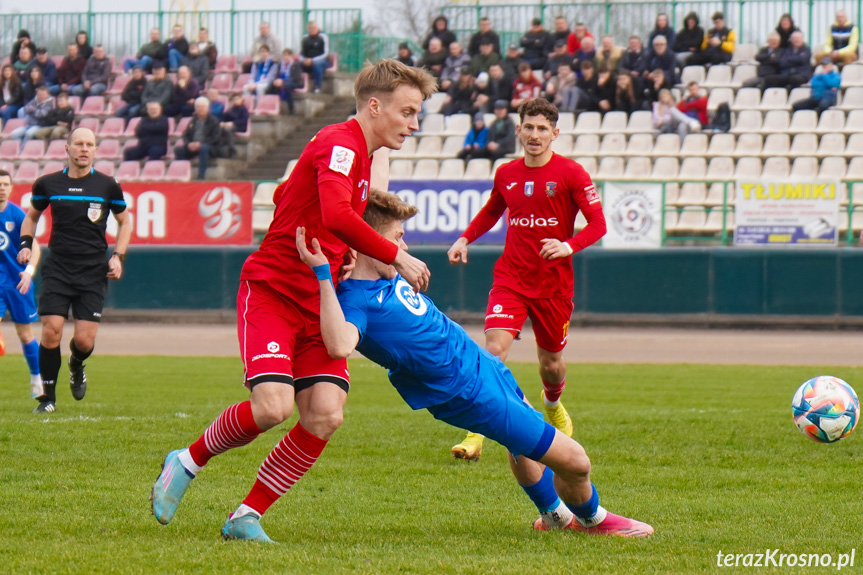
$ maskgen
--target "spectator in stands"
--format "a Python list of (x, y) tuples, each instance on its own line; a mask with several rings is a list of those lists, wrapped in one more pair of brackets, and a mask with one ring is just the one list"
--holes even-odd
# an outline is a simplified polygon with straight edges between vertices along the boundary
[(553, 52), (549, 55), (543, 68), (543, 76), (545, 80), (549, 80), (553, 77), (557, 75), (558, 71), (561, 66), (571, 66), (573, 60), (573, 56), (567, 52), (565, 40), (558, 40), (555, 45)]
[(496, 118), (489, 128), (489, 132), (485, 148), (479, 148), (471, 154), (471, 158), (487, 158), (493, 161), (515, 152), (516, 142), (516, 131), (515, 124), (509, 116), (509, 102), (505, 100), (499, 100), (494, 103), (494, 113)]
[(36, 96), (36, 92), (39, 87), (47, 85), (42, 74), (41, 68), (37, 66), (29, 68), (26, 75), (26, 79), (22, 85), (24, 102), (29, 102)]
[(485, 124), (484, 115), (481, 111), (474, 114), (473, 123), (465, 138), (463, 147), (456, 156), (467, 163), (479, 149), (485, 149), (487, 146), (489, 132), (488, 128)]
[(500, 55), (494, 52), (494, 46), (491, 40), (487, 38), (482, 40), (479, 49), (479, 53), (474, 56), (470, 61), (470, 71), (475, 76), (482, 72), (488, 72), (492, 65), (500, 62)]
[(514, 81), (513, 88), (513, 98), (511, 102), (511, 107), (516, 110), (526, 101), (539, 97), (542, 91), (542, 85), (533, 73), (531, 66), (528, 62), (522, 62), (519, 66), (519, 77)]
[(442, 113), (447, 116), (461, 113), (468, 114), (472, 114), (477, 94), (474, 82), (474, 78), (466, 68), (460, 74), (457, 82), (453, 83), (447, 91), (447, 95), (442, 109)]
[(24, 46), (30, 46), (31, 50), (36, 48), (31, 39), (29, 32), (25, 29), (20, 29), (17, 35), (17, 40), (13, 43), (10, 58), (10, 63), (13, 64), (18, 60), (20, 49)]
[(577, 108), (578, 101), (577, 82), (577, 77), (570, 64), (559, 66), (556, 75), (549, 80), (545, 86), (546, 98), (556, 105), (561, 112), (574, 112)]
[(667, 89), (660, 90), (658, 101), (653, 103), (653, 122), (654, 128), (658, 129), (661, 133), (672, 133), (677, 132), (682, 140), (690, 131), (697, 131), (701, 129), (701, 124), (696, 120), (686, 115), (678, 109), (671, 91)]
[(657, 68), (648, 73), (645, 78), (644, 98), (651, 103), (658, 101), (660, 92), (664, 89), (670, 90), (673, 84), (662, 69)]
[(673, 46), (676, 38), (675, 31), (670, 26), (668, 15), (661, 12), (656, 17), (654, 29), (649, 33), (648, 44), (652, 46), (653, 41), (657, 36), (661, 35), (666, 38), (668, 46)]
[(435, 37), (431, 39), (428, 46), (419, 62), (420, 67), (427, 69), (438, 80), (439, 86), (443, 69), (445, 62), (449, 55), (443, 48), (441, 40)]
[(128, 121), (140, 114), (142, 107), (142, 99), (147, 83), (143, 67), (139, 65), (133, 68), (131, 78), (124, 88), (121, 94), (121, 98), (124, 103), (115, 113), (116, 117), (124, 118), (128, 125)]
[(580, 76), (576, 83), (578, 92), (577, 106), (577, 110), (586, 111), (599, 111), (599, 98), (598, 79), (595, 70), (595, 66), (593, 62), (589, 60), (584, 60), (579, 64), (580, 72)]
[(396, 57), (396, 60), (405, 65), (411, 67), (417, 66), (416, 60), (408, 43), (406, 42), (401, 42), (398, 46), (398, 53)]
[(152, 70), (152, 65), (155, 60), (163, 60), (166, 56), (165, 52), (166, 48), (161, 39), (161, 32), (159, 28), (153, 27), (149, 33), (149, 42), (141, 46), (137, 53), (135, 58), (127, 58), (124, 62), (124, 71), (128, 74), (137, 66), (142, 67), (146, 73)]
[(221, 128), (219, 120), (209, 113), (209, 101), (204, 97), (199, 97), (195, 102), (195, 112), (190, 123), (183, 134), (181, 142), (176, 145), (174, 149), (176, 158), (180, 160), (192, 159), (197, 156), (199, 158), (198, 179), (205, 179), (207, 166), (211, 157), (215, 157), (216, 151), (221, 139)]
[(615, 84), (614, 103), (613, 110), (625, 112), (628, 115), (635, 111), (643, 109), (643, 102), (638, 91), (636, 89), (632, 78), (627, 72), (622, 72), (617, 77)]
[(780, 48), (785, 49), (790, 46), (790, 38), (793, 33), (799, 30), (790, 14), (786, 13), (781, 16), (779, 21), (775, 30), (780, 36)]
[(39, 47), (36, 51), (36, 59), (30, 66), (31, 68), (36, 67), (40, 68), (45, 82), (53, 96), (60, 92), (57, 77), (57, 68), (55, 64), (48, 54), (47, 49)]
[(678, 109), (689, 117), (699, 122), (702, 128), (708, 127), (710, 121), (707, 110), (708, 97), (701, 94), (700, 86), (697, 82), (691, 81), (687, 86), (687, 93), (678, 104)]
[(177, 82), (173, 90), (173, 96), (171, 102), (165, 109), (165, 115), (169, 117), (187, 117), (192, 115), (195, 110), (196, 99), (200, 96), (201, 89), (199, 84), (191, 75), (190, 69), (186, 66), (180, 66), (178, 73)]
[(476, 105), (484, 111), (488, 111), (494, 102), (504, 100), (508, 103), (512, 99), (513, 81), (505, 75), (502, 67), (500, 63), (490, 66), (488, 74), (489, 76), (488, 83), (484, 94), (478, 95)]
[(468, 69), (470, 65), (470, 59), (468, 55), (464, 53), (459, 42), (455, 41), (449, 45), (449, 55), (445, 60), (440, 79), (441, 83), (441, 89), (445, 91), (449, 90), (450, 86), (458, 81), (462, 71)]
[(565, 16), (559, 14), (554, 21), (554, 28), (550, 35), (549, 44), (547, 51), (551, 53), (558, 42), (562, 41), (566, 47), (570, 32), (568, 23)]
[(83, 70), (80, 84), (71, 88), (71, 93), (81, 97), (102, 95), (106, 90), (111, 76), (112, 68), (111, 63), (106, 54), (106, 50), (100, 43), (94, 47), (93, 54), (87, 61)]
[(80, 55), (77, 44), (70, 44), (67, 48), (67, 55), (63, 60), (58, 70), (58, 80), (60, 84), (61, 91), (65, 91), (71, 93), (73, 89), (77, 89), (82, 82), (82, 76), (87, 60)]
[(481, 44), (485, 41), (489, 41), (493, 47), (493, 52), (500, 56), (502, 55), (500, 41), (498, 34), (493, 31), (491, 20), (487, 17), (482, 17), (479, 21), (479, 31), (472, 35), (469, 42), (468, 52), (469, 56), (474, 57), (480, 53)]
[(592, 36), (586, 36), (581, 40), (580, 49), (577, 50), (573, 56), (573, 62), (580, 67), (580, 62), (589, 61), (596, 67), (596, 52), (594, 44), (595, 40)]
[(423, 50), (428, 50), (432, 39), (437, 38), (441, 41), (442, 49), (448, 53), (450, 43), (456, 41), (456, 37), (454, 33), (448, 29), (448, 21), (445, 16), (439, 15), (433, 20), (431, 29), (423, 41), (422, 46)]
[(200, 53), (204, 55), (208, 61), (209, 69), (213, 70), (216, 66), (218, 58), (218, 51), (215, 45), (209, 38), (208, 28), (200, 27), (198, 34), (198, 39), (197, 43)]
[(293, 115), (295, 112), (294, 97), (294, 91), (304, 88), (305, 82), (300, 64), (294, 58), (293, 51), (289, 48), (285, 48), (282, 53), (282, 60), (279, 64), (277, 75), (273, 82), (272, 88), (288, 106), (289, 113)]
[(628, 73), (633, 81), (635, 90), (640, 94), (643, 90), (643, 76), (647, 66), (647, 58), (640, 37), (634, 35), (629, 37), (628, 44), (628, 48), (624, 53), (618, 65), (618, 71)]
[[(222, 99), (218, 89), (214, 88), (211, 88), (206, 91), (206, 96), (210, 103), (210, 113), (220, 119), (226, 108), (225, 103)], [(239, 97), (242, 101), (242, 96)]]
[(169, 121), (167, 116), (163, 113), (161, 105), (155, 101), (151, 101), (146, 106), (146, 114), (137, 125), (135, 132), (138, 142), (136, 146), (126, 148), (123, 153), (123, 161), (136, 161), (145, 158), (149, 160), (158, 160), (167, 155), (169, 135)]
[(184, 28), (180, 25), (174, 25), (172, 29), (172, 38), (165, 44), (170, 71), (177, 71), (181, 64), (183, 59), (188, 53), (189, 43), (184, 34)]
[(524, 62), (528, 63), (533, 70), (542, 70), (545, 64), (551, 36), (543, 27), (541, 19), (535, 17), (531, 22), (531, 26), (527, 32), (521, 38), (520, 42)]
[(687, 61), (687, 65), (700, 65), (708, 67), (717, 64), (724, 64), (731, 61), (736, 41), (736, 32), (727, 27), (723, 12), (715, 12), (712, 16), (714, 27), (707, 31), (701, 46), (702, 50), (692, 55)]
[(42, 123), (49, 119), (49, 116), (54, 107), (54, 102), (47, 87), (43, 85), (37, 89), (36, 96), (28, 103), (23, 107), (23, 116), (25, 120), (25, 125), (13, 130), (10, 137), (14, 139), (26, 141), (32, 139), (38, 130), (43, 127)]
[(812, 76), (811, 57), (811, 51), (804, 41), (803, 33), (798, 30), (791, 35), (789, 47), (783, 51), (779, 64), (779, 73), (780, 77), (768, 83), (768, 87), (784, 87), (789, 91), (808, 82)]
[(227, 156), (231, 156), (235, 154), (234, 145), (234, 134), (239, 133), (244, 133), (248, 130), (250, 115), (242, 97), (238, 94), (234, 94), (231, 99), (231, 107), (226, 110), (219, 118), (221, 127), (226, 138), (226, 148)]
[(309, 21), (307, 28), (307, 34), (302, 38), (300, 55), (302, 68), (307, 73), (311, 74), (313, 81), (313, 88), (315, 93), (319, 93), (323, 83), (324, 73), (330, 64), (329, 40), (326, 34), (322, 33), (317, 23), (313, 21)]
[(160, 62), (155, 62), (153, 66), (152, 78), (148, 81), (142, 93), (141, 102), (144, 105), (152, 101), (158, 101), (163, 110), (173, 101), (174, 84), (167, 78), (165, 65)]
[(270, 55), (269, 47), (265, 45), (260, 48), (259, 56), (256, 62), (252, 65), (249, 82), (243, 88), (243, 93), (255, 95), (259, 98), (270, 91), (278, 74), (279, 68), (279, 64), (272, 59)]
[(76, 36), (75, 42), (78, 47), (79, 53), (85, 60), (89, 60), (95, 50), (90, 46), (89, 34), (83, 30), (79, 30)]
[(486, 72), (480, 72), (474, 79), (474, 97), (472, 109), (472, 113), (489, 111), (488, 109), (489, 99), (488, 95), (489, 83), (489, 74)]
[(784, 51), (780, 46), (781, 38), (779, 33), (775, 31), (771, 31), (768, 35), (767, 40), (767, 45), (760, 49), (755, 58), (758, 63), (757, 76), (747, 80), (742, 84), (746, 87), (753, 87), (758, 88), (763, 91), (770, 85), (782, 85), (784, 82), (784, 78), (780, 77), (780, 63), (782, 55)]
[(653, 50), (647, 60), (647, 70), (661, 69), (664, 73), (670, 84), (674, 83), (676, 76), (677, 62), (676, 55), (668, 49), (668, 44), (666, 38), (660, 35), (655, 38), (652, 45)]
[(40, 128), (34, 134), (32, 138), (46, 140), (62, 139), (67, 136), (74, 122), (74, 110), (69, 101), (69, 95), (65, 92), (60, 92), (56, 97), (56, 105), (50, 113), (44, 120), (40, 122)]
[(836, 13), (834, 22), (828, 32), (824, 47), (824, 52), (815, 55), (816, 61), (822, 61), (824, 57), (829, 57), (836, 65), (845, 65), (857, 60), (858, 56), (859, 28), (849, 21), (845, 10), (840, 9)]
[(254, 40), (250, 53), (252, 57), (251, 62), (245, 62), (242, 67), (243, 73), (249, 73), (253, 64), (257, 62), (261, 46), (266, 45), (270, 48), (271, 53), (280, 53), (282, 49), (282, 42), (276, 35), (272, 33), (268, 22), (264, 21), (259, 24), (259, 34)]
[(694, 11), (687, 14), (684, 19), (684, 26), (677, 34), (674, 42), (671, 46), (681, 67), (687, 65), (689, 59), (692, 55), (701, 51), (701, 47), (705, 37), (705, 33), (703, 29), (700, 25), (700, 21), (698, 16)]
[(601, 114), (612, 110), (614, 106), (614, 100), (616, 88), (613, 75), (607, 65), (604, 64), (597, 67), (597, 82), (598, 108)]
[(620, 61), (623, 55), (623, 48), (615, 45), (613, 37), (609, 35), (605, 35), (601, 39), (600, 49), (596, 53), (595, 59), (598, 66), (606, 65), (612, 73), (616, 72)]
[(27, 81), (27, 70), (34, 61), (34, 55), (31, 46), (26, 45), (19, 48), (18, 59), (13, 64), (14, 67), (23, 83)]
[(523, 61), (520, 54), (518, 46), (514, 44), (510, 44), (507, 49), (505, 57), (501, 61), (501, 65), (504, 72), (510, 82), (514, 82), (519, 75), (518, 68)]
[(192, 42), (189, 46), (189, 51), (182, 61), (182, 66), (188, 67), (192, 76), (198, 83), (200, 87), (206, 86), (209, 75), (209, 62), (206, 56), (201, 53), (197, 43)]
[(11, 64), (5, 64), (0, 71), (0, 116), (5, 124), (12, 118), (17, 117), (18, 110), (24, 105), (22, 84), (14, 68)]
[(574, 54), (581, 49), (581, 43), (584, 38), (588, 37), (593, 38), (592, 34), (588, 30), (585, 24), (581, 22), (577, 22), (574, 27), (573, 32), (568, 37), (568, 51), (572, 54)]
[(837, 101), (837, 96), (841, 81), (840, 73), (835, 68), (833, 59), (829, 56), (824, 56), (821, 61), (821, 71), (813, 76), (811, 80), (811, 97), (797, 101), (792, 106), (793, 111), (804, 110), (816, 110), (819, 114), (830, 107), (835, 105)]

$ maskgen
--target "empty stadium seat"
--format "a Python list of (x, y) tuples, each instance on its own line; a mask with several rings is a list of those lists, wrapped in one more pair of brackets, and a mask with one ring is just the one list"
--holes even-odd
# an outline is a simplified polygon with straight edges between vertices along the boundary
[(10, 137), (12, 132), (18, 128), (26, 125), (26, 120), (17, 118), (12, 118), (3, 124), (3, 130), (0, 136), (5, 139)]
[(429, 159), (420, 159), (415, 163), (413, 172), (412, 179), (417, 180), (433, 180), (438, 178), (438, 164), (437, 160)]
[(439, 156), (443, 158), (454, 158), (464, 148), (465, 137), (460, 135), (458, 136), (448, 136), (443, 140), (443, 144)]
[(818, 178), (827, 180), (836, 179), (841, 179), (845, 178), (847, 167), (845, 157), (833, 156), (822, 158), (818, 171)]
[(717, 87), (709, 91), (707, 107), (709, 112), (714, 112), (721, 103), (732, 105), (734, 98), (734, 92), (732, 88), (726, 87)]
[(233, 86), (231, 90), (232, 93), (243, 93), (243, 87), (250, 82), (251, 75), (247, 73), (238, 75)]
[(390, 164), (389, 177), (391, 181), (396, 180), (406, 180), (411, 178), (413, 166), (413, 162), (411, 160), (403, 159), (391, 159)]
[(788, 92), (783, 88), (768, 88), (763, 93), (759, 107), (762, 111), (775, 110), (784, 110), (788, 108), (787, 102)]
[(726, 87), (730, 85), (732, 81), (732, 68), (728, 65), (713, 65), (707, 70), (706, 79), (700, 84), (704, 88), (711, 89), (719, 87)]
[(85, 128), (91, 130), (95, 134), (99, 133), (100, 124), (100, 120), (97, 118), (87, 118), (85, 117), (79, 121), (77, 127), (80, 128)]
[[(722, 208), (717, 206), (709, 210), (702, 230), (705, 232), (712, 232), (714, 233), (722, 231), (723, 225), (723, 212)], [(726, 229), (733, 229), (733, 221), (729, 220), (733, 216), (733, 212), (728, 212), (725, 219)], [(732, 225), (728, 225), (730, 221)]]
[(471, 159), (466, 165), (463, 177), (466, 180), (487, 180), (491, 178), (491, 161), (488, 159)]
[(80, 111), (80, 115), (86, 116), (99, 115), (103, 114), (105, 102), (104, 97), (100, 96), (89, 96), (84, 101)]
[(812, 90), (808, 87), (797, 87), (792, 90), (788, 97), (787, 104), (789, 108), (793, 106), (793, 104), (801, 100), (809, 98)]
[(66, 140), (51, 140), (44, 155), (44, 159), (49, 160), (56, 160), (63, 161), (66, 159), (67, 155), (65, 148), (66, 144)]
[(785, 132), (789, 129), (791, 117), (789, 112), (784, 110), (770, 110), (764, 114), (760, 132), (764, 134), (772, 134), (778, 132)]
[(691, 82), (696, 82), (700, 84), (704, 84), (706, 77), (706, 71), (704, 67), (699, 65), (696, 66), (688, 65), (682, 68), (680, 75), (680, 81), (678, 85), (685, 87)]
[(95, 170), (104, 174), (110, 177), (114, 177), (115, 173), (115, 166), (114, 162), (106, 160), (99, 160), (95, 162), (94, 167)]
[(675, 232), (690, 233), (697, 233), (702, 231), (706, 220), (706, 210), (702, 207), (687, 207), (680, 211), (676, 224), (673, 228)]
[(591, 175), (597, 173), (597, 162), (595, 157), (589, 156), (581, 156), (575, 158), (575, 161), (583, 167), (583, 169)]
[(298, 159), (291, 159), (286, 166), (285, 171), (279, 181), (282, 182), (286, 181), (290, 176), (298, 162)]
[(11, 174), (14, 174), (16, 167), (14, 162), (10, 161), (0, 161), (0, 169), (1, 169)]
[(459, 135), (463, 137), (472, 129), (472, 117), (468, 114), (453, 114), (449, 116), (445, 116), (445, 133), (451, 135)]
[(598, 112), (583, 112), (578, 115), (576, 122), (575, 132), (580, 135), (600, 132), (602, 117)]
[(419, 141), (416, 151), (416, 156), (420, 158), (436, 158), (441, 156), (442, 146), (442, 140), (440, 136), (423, 136)]
[(785, 133), (771, 133), (766, 136), (762, 149), (762, 156), (785, 156), (789, 155), (790, 145), (791, 140), (789, 135)]
[(848, 112), (845, 124), (843, 131), (847, 134), (863, 133), (863, 109), (855, 109)]
[(749, 133), (744, 133), (738, 136), (735, 149), (731, 155), (735, 157), (754, 156), (761, 156), (763, 142), (761, 134)]
[(626, 149), (626, 138), (620, 133), (610, 133), (603, 136), (602, 139), (599, 150), (598, 155), (603, 156), (616, 156)]
[(170, 163), (163, 179), (166, 181), (191, 182), (192, 178), (192, 166), (190, 161), (186, 160), (174, 160)]
[(602, 119), (602, 123), (600, 127), (600, 133), (608, 134), (613, 133), (624, 133), (626, 130), (628, 119), (626, 112), (613, 111), (606, 112)]
[(818, 144), (818, 138), (815, 134), (807, 133), (794, 134), (788, 156), (800, 156), (815, 155)]
[(624, 179), (637, 180), (646, 180), (650, 178), (652, 170), (652, 164), (650, 158), (644, 157), (632, 157), (627, 160), (624, 172), (622, 176)]
[(280, 99), (278, 95), (263, 95), (258, 100), (253, 113), (259, 116), (278, 116), (280, 113)]
[(747, 64), (741, 64), (734, 67), (734, 71), (731, 83), (731, 88), (740, 88), (746, 80), (748, 80), (757, 77), (757, 68), (755, 65)]
[(428, 134), (430, 135), (435, 134), (442, 134), (444, 131), (444, 117), (442, 114), (434, 113), (429, 113), (423, 118), (420, 130), (423, 135)]
[(556, 139), (551, 142), (551, 150), (558, 154), (566, 156), (571, 153), (573, 146), (573, 139), (572, 135), (566, 134), (561, 134)]
[(19, 159), (24, 160), (36, 160), (34, 161), (42, 160), (45, 154), (45, 142), (42, 140), (29, 140), (24, 143), (19, 155)]
[[(728, 205), (733, 205), (734, 201), (734, 186), (730, 183), (726, 186), (726, 182), (714, 182), (708, 186), (707, 193), (703, 203), (710, 206), (717, 205), (722, 205), (727, 201)], [(728, 197), (726, 201), (725, 194), (728, 193)]]
[(59, 172), (65, 169), (65, 164), (63, 161), (55, 160), (50, 160), (44, 164), (41, 170), (41, 175)]
[[(762, 163), (759, 158), (749, 157), (743, 157), (738, 160), (735, 166), (734, 175), (734, 179), (752, 179), (761, 177), (762, 173)], [(728, 179), (727, 174), (720, 179)]]
[(126, 86), (131, 79), (131, 75), (123, 74), (115, 77), (109, 89), (105, 91), (105, 95), (121, 95)]
[(240, 71), (237, 60), (237, 55), (222, 55), (218, 56), (214, 71), (216, 74), (225, 73), (229, 75)]
[(106, 107), (105, 114), (109, 116), (115, 116), (118, 110), (125, 105), (121, 97), (116, 95), (111, 97)]
[(406, 138), (400, 149), (391, 150), (389, 153), (390, 158), (408, 158), (416, 156), (416, 151), (418, 139), (417, 137), (412, 136), (407, 138)]
[(436, 92), (425, 102), (426, 114), (436, 114), (440, 113), (443, 106), (446, 100), (447, 96), (446, 92)]
[(165, 179), (166, 167), (165, 162), (161, 160), (149, 160), (144, 165), (141, 171), (140, 176), (141, 181), (161, 181)]
[(863, 65), (859, 64), (855, 64), (851, 63), (843, 67), (841, 71), (841, 86), (842, 88), (863, 86)]
[(705, 153), (708, 157), (719, 156), (726, 156), (732, 153), (736, 145), (736, 139), (734, 134), (722, 133), (717, 133), (712, 136), (707, 150)]
[(765, 159), (760, 177), (775, 179), (781, 179), (789, 177), (790, 169), (790, 165), (789, 158), (785, 157), (770, 157)]
[(442, 160), (440, 166), (439, 165), (438, 179), (445, 180), (458, 180), (463, 179), (465, 166), (463, 160), (450, 158)]
[(762, 115), (759, 110), (746, 110), (738, 111), (736, 115), (731, 132), (735, 134), (750, 132), (757, 132), (761, 129), (762, 121)]
[(707, 170), (707, 164), (706, 159), (702, 156), (685, 157), (681, 164), (678, 176), (679, 180), (697, 180), (705, 178)]
[(678, 195), (674, 202), (668, 202), (680, 205), (703, 205), (705, 202), (707, 187), (705, 183), (689, 182), (681, 185)]
[(702, 133), (691, 133), (686, 135), (681, 145), (680, 154), (682, 156), (702, 156), (706, 154), (708, 147), (709, 139), (707, 135)]
[(120, 165), (115, 176), (119, 182), (136, 182), (140, 180), (141, 167), (137, 161), (123, 161)]
[(819, 162), (817, 158), (813, 157), (798, 157), (795, 158), (791, 167), (790, 176), (791, 179), (809, 180), (813, 179), (818, 175), (819, 169)]
[(230, 93), (232, 88), (234, 79), (232, 74), (220, 73), (216, 73), (213, 78), (210, 84), (210, 88), (216, 89), (221, 93)]
[(633, 134), (630, 138), (624, 152), (618, 152), (628, 156), (647, 156), (652, 154), (654, 145), (653, 136), (650, 134), (639, 133), (641, 134)]
[(274, 193), (279, 184), (275, 182), (261, 182), (256, 186), (252, 202), (253, 206), (260, 207), (271, 207), (273, 204), (273, 199)]
[(624, 131), (628, 134), (654, 134), (658, 131), (653, 127), (652, 112), (648, 111), (640, 110), (639, 111), (635, 111), (630, 114), (626, 128)]
[[(191, 122), (192, 118), (190, 117), (182, 117), (174, 128), (170, 130), (170, 134), (172, 137), (181, 138)], [(251, 122), (248, 123), (251, 124)]]
[(754, 61), (758, 50), (757, 44), (741, 43), (735, 47), (731, 60), (732, 64), (750, 62)]
[(578, 156), (593, 156), (597, 154), (600, 148), (600, 140), (598, 134), (581, 134), (577, 136), (572, 152), (573, 155)]
[(25, 161), (20, 163), (13, 178), (13, 182), (21, 184), (26, 184), (31, 183), (39, 177), (40, 173), (40, 167), (38, 162), (34, 161)]
[[(674, 133), (665, 133), (657, 136), (649, 153), (653, 156), (675, 156), (679, 154), (681, 142), (678, 134)], [(648, 134), (646, 137), (653, 139)], [(632, 143), (632, 137), (629, 142)]]
[(816, 111), (812, 110), (798, 110), (793, 113), (788, 131), (793, 134), (806, 133), (810, 133), (814, 131), (817, 125), (818, 119)]
[(820, 134), (832, 132), (842, 132), (845, 127), (845, 114), (843, 111), (834, 109), (828, 109), (821, 113), (821, 114), (814, 132)]
[(494, 162), (492, 169), (492, 175), (496, 172), (499, 167), (511, 161), (511, 159), (507, 158), (500, 158)]
[(80, 113), (81, 105), (81, 97), (72, 95), (68, 99), (70, 105), (75, 113), (76, 117)]
[(104, 121), (98, 134), (100, 138), (118, 138), (122, 135), (125, 128), (125, 120), (122, 118), (118, 118), (108, 118)]
[(111, 138), (102, 140), (99, 144), (96, 155), (97, 159), (110, 160), (117, 160), (123, 157), (119, 141), (116, 139), (109, 139)]
[(815, 155), (819, 157), (834, 156), (841, 156), (844, 152), (846, 143), (844, 134), (838, 133), (829, 133), (821, 136), (817, 150)]
[(596, 175), (596, 178), (600, 180), (611, 180), (618, 179), (623, 175), (624, 168), (623, 157), (606, 156), (601, 158)]
[[(559, 129), (560, 133), (573, 133), (575, 124), (574, 114), (570, 112), (560, 112), (557, 124), (557, 128)], [(487, 122), (487, 126), (491, 124)]]
[(844, 151), (844, 155), (850, 157), (863, 156), (863, 133), (850, 134)]
[(679, 160), (675, 157), (659, 157), (654, 159), (651, 172), (649, 178), (653, 180), (665, 181), (677, 179), (680, 167)]

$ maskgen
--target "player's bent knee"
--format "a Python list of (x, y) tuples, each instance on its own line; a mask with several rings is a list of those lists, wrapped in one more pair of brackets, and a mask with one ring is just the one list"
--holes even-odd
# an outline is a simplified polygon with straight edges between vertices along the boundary
[(320, 411), (303, 414), (301, 416), (301, 422), (304, 428), (311, 433), (322, 438), (329, 438), (342, 425), (344, 417), (342, 409), (340, 408), (325, 412)]

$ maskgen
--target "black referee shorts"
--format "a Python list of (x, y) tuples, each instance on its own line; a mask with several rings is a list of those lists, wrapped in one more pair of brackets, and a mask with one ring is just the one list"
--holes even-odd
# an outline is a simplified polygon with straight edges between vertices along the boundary
[(68, 319), (70, 306), (74, 319), (100, 322), (107, 290), (107, 274), (109, 270), (108, 261), (103, 257), (82, 259), (59, 256), (52, 253), (47, 256), (42, 268), (42, 281), (38, 309), (39, 315), (57, 315)]

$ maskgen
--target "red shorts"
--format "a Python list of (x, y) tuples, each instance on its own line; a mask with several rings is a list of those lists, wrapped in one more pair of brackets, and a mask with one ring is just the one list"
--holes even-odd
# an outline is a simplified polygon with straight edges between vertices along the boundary
[(329, 381), (347, 391), (349, 386), (349, 376), (346, 359), (333, 359), (329, 356), (321, 336), (319, 318), (298, 307), (288, 298), (271, 289), (265, 282), (242, 280), (238, 294), (237, 307), (238, 338), (244, 367), (245, 385), (251, 389), (257, 384), (267, 381), (279, 382), (293, 385), (298, 392), (320, 381)]
[(559, 352), (565, 347), (570, 320), (573, 309), (572, 298), (529, 298), (507, 288), (494, 285), (490, 291), (485, 321), (485, 331), (492, 329), (503, 329), (512, 332), (517, 338), (526, 320), (530, 318), (538, 347), (551, 352)]

